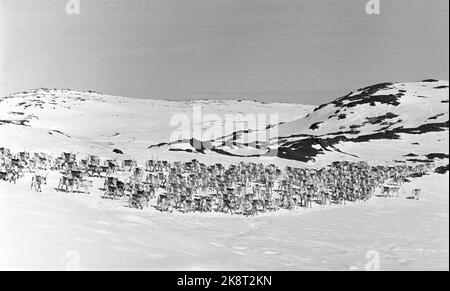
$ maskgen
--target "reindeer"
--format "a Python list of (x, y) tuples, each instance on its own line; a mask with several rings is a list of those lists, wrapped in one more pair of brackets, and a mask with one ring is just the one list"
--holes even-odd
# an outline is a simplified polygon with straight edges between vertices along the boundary
[(112, 177), (107, 177), (105, 180), (103, 188), (105, 191), (105, 193), (103, 197), (108, 198), (114, 199), (119, 196), (119, 191), (117, 186), (118, 180), (118, 178)]
[(137, 162), (133, 160), (123, 160), (122, 167), (122, 168), (125, 172), (128, 167), (128, 171), (130, 172), (135, 168), (137, 167)]
[(74, 192), (74, 187), (78, 186), (77, 185), (77, 181), (75, 178), (67, 176), (62, 176), (60, 179), (57, 190), (67, 192)]
[(84, 193), (89, 194), (90, 194), (90, 190), (89, 189), (93, 187), (93, 181), (84, 179), (79, 179), (77, 183), (77, 191), (80, 191), (80, 189), (84, 190), (80, 192)]
[(155, 162), (152, 160), (148, 160), (147, 162), (146, 160), (145, 170), (148, 172), (154, 172), (155, 170)]
[(413, 189), (412, 194), (413, 199), (418, 200), (419, 200), (422, 190), (420, 189)]
[(212, 198), (208, 196), (204, 196), (200, 198), (199, 197), (198, 204), (196, 202), (196, 205), (198, 205), (196, 209), (197, 209), (202, 212), (211, 212), (212, 210)]
[(42, 192), (41, 186), (47, 184), (47, 175), (43, 176), (44, 175), (34, 175), (32, 178), (31, 186), (31, 190), (33, 190), (37, 192)]
[(107, 160), (106, 163), (108, 165), (104, 166), (107, 167), (107, 175), (111, 175), (116, 173), (118, 171), (119, 167), (116, 161), (112, 160)]
[(108, 185), (105, 190), (105, 194), (101, 197), (103, 198), (116, 199), (116, 198), (118, 195), (118, 190), (116, 186), (114, 185)]
[(129, 205), (130, 207), (137, 208), (141, 210), (143, 210), (144, 207), (148, 207), (150, 199), (148, 193), (147, 193), (143, 190), (135, 190), (137, 191), (130, 196)]
[(256, 210), (251, 200), (250, 200), (249, 197), (245, 198), (244, 199), (241, 205), (242, 205), (242, 213), (246, 216), (253, 216), (256, 214)]
[[(205, 212), (214, 211), (234, 214), (255, 215), (261, 211), (276, 211), (281, 208), (293, 210), (299, 206), (312, 207), (313, 202), (322, 205), (334, 203), (343, 204), (369, 199), (378, 187), (382, 187), (382, 193), (391, 196), (399, 191), (403, 182), (409, 177), (430, 171), (427, 166), (412, 166), (404, 164), (392, 166), (370, 166), (364, 163), (336, 162), (319, 170), (286, 167), (284, 171), (279, 169), (274, 165), (266, 165), (251, 163), (247, 164), (242, 162), (236, 165), (225, 166), (219, 163), (208, 166), (195, 160), (187, 162), (147, 161), (144, 168), (139, 168), (136, 162), (131, 160), (123, 161), (123, 165), (130, 173), (125, 183), (111, 176), (120, 170), (115, 160), (106, 160), (101, 167), (100, 159), (94, 156), (89, 156), (77, 163), (75, 154), (64, 153), (56, 159), (42, 154), (31, 154), (24, 152), (13, 155), (6, 149), (0, 147), (0, 180), (14, 182), (24, 176), (25, 168), (33, 173), (37, 170), (41, 171), (49, 167), (54, 170), (64, 170), (57, 189), (65, 192), (82, 191), (88, 194), (93, 182), (84, 179), (85, 175), (92, 177), (105, 177), (104, 190), (104, 197), (114, 199), (129, 195), (129, 206), (144, 209), (160, 189), (167, 193), (157, 196), (157, 209), (172, 212), (175, 208), (183, 212), (196, 211)], [(42, 175), (35, 174), (32, 179), (31, 189), (40, 192), (45, 179)], [(421, 189), (415, 189), (411, 195), (412, 199), (419, 199)], [(388, 181), (396, 181), (397, 185), (385, 184)]]
[(0, 180), (6, 181), (10, 182), (11, 180), (11, 175), (12, 175), (9, 171), (3, 172), (5, 171), (0, 171)]
[(160, 194), (157, 201), (157, 210), (158, 208), (161, 212), (166, 211), (171, 213), (175, 207), (175, 202), (172, 196), (165, 193), (166, 194)]

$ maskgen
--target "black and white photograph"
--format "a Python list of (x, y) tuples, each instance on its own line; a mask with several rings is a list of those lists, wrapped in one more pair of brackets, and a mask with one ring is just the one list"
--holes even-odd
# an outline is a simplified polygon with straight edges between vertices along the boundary
[(449, 0), (0, 0), (0, 271), (176, 271), (179, 276), (166, 282), (171, 287), (277, 286), (280, 281), (270, 272), (281, 271), (449, 271)]

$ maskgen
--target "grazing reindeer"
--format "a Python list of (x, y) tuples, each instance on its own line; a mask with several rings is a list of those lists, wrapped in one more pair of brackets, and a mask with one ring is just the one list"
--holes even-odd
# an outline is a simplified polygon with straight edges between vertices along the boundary
[(135, 168), (137, 167), (137, 162), (133, 160), (123, 160), (122, 167), (122, 168), (125, 172), (128, 167), (128, 171), (130, 172)]
[[(225, 166), (219, 163), (207, 166), (195, 160), (188, 162), (148, 161), (143, 169), (137, 166), (137, 161), (126, 160), (120, 165), (129, 171), (120, 175), (126, 175), (125, 183), (110, 175), (122, 170), (116, 160), (106, 160), (101, 163), (99, 157), (89, 156), (84, 160), (77, 162), (76, 154), (64, 153), (56, 158), (43, 154), (32, 154), (25, 152), (11, 154), (9, 150), (0, 147), (0, 181), (8, 181), (12, 183), (24, 176), (24, 171), (28, 170), (32, 173), (40, 173), (48, 169), (63, 171), (57, 190), (71, 192), (75, 190), (87, 193), (93, 185), (92, 181), (84, 180), (85, 176), (96, 176), (105, 178), (104, 188), (106, 197), (114, 199), (130, 195), (129, 206), (141, 209), (148, 206), (150, 201), (163, 189), (166, 193), (157, 196), (157, 209), (171, 212), (175, 209), (185, 212), (191, 211), (236, 213), (255, 216), (258, 212), (275, 211), (281, 208), (292, 210), (299, 206), (312, 207), (313, 202), (323, 205), (330, 204), (344, 204), (367, 200), (381, 187), (384, 196), (398, 196), (401, 185), (407, 178), (421, 175), (433, 169), (423, 165), (370, 166), (365, 163), (336, 162), (319, 170), (287, 167), (285, 171), (280, 170), (276, 166), (242, 162), (237, 165)], [(31, 190), (42, 192), (42, 185), (46, 184), (46, 176), (34, 174), (31, 183)], [(409, 199), (419, 199), (422, 189), (414, 189)]]
[(331, 199), (331, 197), (330, 192), (325, 190), (325, 191), (322, 192), (322, 204), (324, 205), (328, 204), (327, 203), (331, 205), (332, 204)]
[(47, 184), (47, 175), (43, 176), (44, 175), (35, 175), (32, 177), (31, 188), (31, 189), (37, 192), (42, 192), (41, 186)]
[(107, 173), (107, 175), (115, 174), (118, 170), (119, 167), (118, 166), (117, 162), (113, 160), (109, 160), (105, 162), (108, 164), (104, 166), (108, 168)]
[(382, 195), (387, 196), (385, 197), (390, 196), (390, 187), (386, 186), (383, 186), (382, 193)]
[(118, 180), (118, 178), (113, 177), (109, 177), (105, 179), (104, 187), (105, 193), (103, 197), (112, 199), (116, 199), (118, 197), (122, 197), (125, 195), (125, 191), (126, 185), (124, 182)]
[(137, 190), (136, 193), (135, 193), (130, 196), (129, 205), (130, 207), (137, 208), (141, 210), (145, 207), (148, 207), (149, 203), (149, 198), (148, 193), (147, 193), (143, 190)]
[(92, 188), (93, 184), (93, 182), (89, 180), (81, 179), (77, 181), (77, 191), (83, 190), (82, 193), (90, 194), (90, 193), (89, 189)]
[(313, 200), (314, 191), (311, 187), (306, 193), (305, 206), (306, 207), (312, 208), (312, 204)]
[(9, 177), (9, 173), (7, 172), (0, 171), (0, 180), (7, 181), (8, 181)]
[[(61, 191), (67, 192), (74, 192), (74, 188), (76, 185), (77, 184), (76, 179), (66, 176), (64, 176), (60, 178), (59, 184), (57, 189)], [(70, 191), (69, 190), (70, 188)]]
[(103, 197), (101, 198), (106, 198), (115, 199), (118, 195), (118, 190), (116, 186), (114, 185), (108, 185), (105, 190), (105, 193)]
[(10, 169), (7, 173), (6, 178), (9, 183), (13, 183), (16, 184), (18, 179), (21, 177), (23, 177), (23, 173), (21, 173), (20, 168), (21, 167), (16, 167), (12, 169)]
[(160, 194), (157, 201), (157, 207), (162, 213), (162, 211), (173, 212), (173, 210), (175, 206), (175, 202), (172, 196), (170, 195), (164, 194)]
[(211, 212), (212, 208), (212, 201), (211, 197), (202, 197), (199, 204), (199, 210), (202, 212)]
[(245, 198), (242, 204), (242, 211), (244, 215), (248, 217), (249, 216), (254, 216), (256, 213), (255, 209), (252, 202), (247, 198)]
[(146, 162), (146, 166), (145, 168), (147, 172), (154, 172), (155, 170), (155, 166), (156, 166), (154, 161), (153, 160), (149, 160)]

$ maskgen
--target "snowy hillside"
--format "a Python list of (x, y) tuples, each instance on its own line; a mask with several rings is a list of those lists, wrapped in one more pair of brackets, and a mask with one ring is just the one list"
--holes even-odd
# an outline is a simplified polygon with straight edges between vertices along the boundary
[[(217, 154), (245, 157), (268, 156), (303, 162), (326, 163), (331, 160), (342, 160), (389, 161), (397, 160), (422, 161), (433, 160), (437, 158), (448, 158), (449, 98), (448, 81), (426, 80), (421, 82), (407, 83), (384, 83), (360, 89), (334, 101), (320, 106), (305, 117), (261, 131), (238, 131), (220, 139), (204, 141), (201, 145)], [(171, 146), (175, 146), (181, 142), (174, 142)], [(271, 138), (261, 140), (260, 136)]]
[[(17, 185), (0, 182), (0, 270), (274, 270), (364, 270), (375, 254), (380, 257), (380, 270), (448, 270), (449, 222), (449, 174), (425, 176), (405, 185), (405, 194), (418, 187), (424, 189), (423, 199), (419, 201), (405, 199), (405, 197), (389, 199), (376, 197), (369, 201), (345, 206), (328, 206), (249, 217), (214, 213), (204, 214), (161, 213), (157, 211), (141, 211), (124, 207), (117, 201), (105, 201), (97, 196), (74, 193), (58, 193), (48, 185), (42, 193), (30, 192), (29, 187), (29, 178), (19, 181)], [(58, 175), (51, 175), (49, 185), (57, 183)]]
[[(130, 157), (143, 161), (152, 157), (171, 160), (188, 160), (194, 158), (206, 161), (220, 159), (225, 162), (235, 162), (245, 156), (249, 161), (271, 156), (271, 162), (286, 164), (305, 163), (324, 164), (334, 160), (392, 161), (397, 160), (424, 161), (439, 158), (448, 158), (448, 146), (449, 96), (448, 81), (426, 80), (412, 83), (384, 83), (360, 89), (334, 101), (318, 107), (280, 103), (268, 104), (252, 101), (213, 101), (201, 100), (186, 102), (178, 102), (158, 100), (144, 100), (104, 95), (94, 92), (80, 92), (67, 90), (41, 89), (14, 94), (0, 99), (0, 145), (19, 151), (40, 151), (54, 153), (65, 151), (96, 154), (108, 158), (116, 158), (115, 148), (124, 153), (123, 157)], [(195, 134), (195, 128), (201, 133)]]
[[(333, 203), (268, 212), (248, 217), (219, 212), (162, 212), (155, 207), (156, 197), (150, 206), (142, 209), (130, 207), (129, 196), (108, 199), (106, 186), (111, 174), (131, 185), (133, 172), (131, 168), (96, 176), (87, 174), (87, 182), (91, 182), (90, 191), (63, 189), (60, 184), (68, 174), (59, 167), (24, 171), (17, 181), (0, 180), (0, 270), (124, 270), (271, 270), (365, 270), (374, 256), (379, 258), (380, 270), (448, 270), (449, 221), (448, 142), (448, 82), (428, 80), (424, 82), (384, 84), (368, 87), (319, 107), (289, 104), (267, 104), (251, 101), (207, 101), (177, 102), (157, 100), (142, 100), (104, 95), (94, 92), (41, 89), (14, 94), (0, 99), (0, 146), (17, 151), (50, 153), (56, 158), (67, 152), (77, 153), (82, 160), (90, 153), (104, 158), (135, 159), (143, 168), (145, 160), (153, 158), (179, 161), (196, 159), (214, 163), (266, 161), (303, 168), (317, 166), (345, 159), (380, 163), (397, 160), (425, 161), (436, 160), (441, 169), (405, 180), (396, 196), (386, 197), (379, 186), (370, 200), (347, 203)], [(39, 193), (29, 187), (36, 176), (45, 174), (46, 182)], [(421, 189), (420, 200), (411, 199), (411, 192)], [(203, 134), (195, 139), (195, 127), (200, 127)], [(188, 119), (189, 127), (180, 127), (179, 122)], [(201, 118), (193, 113), (201, 107)], [(276, 113), (277, 119), (264, 118)], [(256, 122), (249, 124), (249, 119), (256, 116)]]
[[(172, 135), (177, 135), (177, 131), (184, 130), (189, 134), (198, 125), (202, 131), (230, 133), (240, 129), (249, 129), (244, 115), (264, 115), (277, 114), (277, 123), (289, 122), (306, 115), (313, 110), (314, 106), (278, 103), (268, 104), (252, 101), (237, 100), (233, 101), (217, 101), (201, 100), (182, 102), (136, 99), (105, 95), (94, 92), (80, 92), (68, 90), (46, 89), (38, 89), (11, 95), (0, 99), (0, 146), (9, 148), (14, 151), (45, 152), (59, 155), (63, 150), (86, 154), (91, 153), (107, 158), (117, 158), (113, 150), (118, 149), (127, 157), (143, 161), (152, 157), (171, 160), (183, 159), (184, 153), (167, 153), (152, 149), (152, 145), (157, 145), (170, 140)], [(180, 128), (179, 119), (188, 121), (187, 126)], [(193, 116), (195, 110), (201, 110), (200, 118)], [(211, 119), (214, 115), (220, 118)]]
[[(280, 126), (279, 130), (280, 134), (280, 157), (304, 160), (311, 160), (331, 150), (330, 154), (345, 153), (350, 157), (360, 158), (366, 160), (383, 157), (387, 160), (411, 158), (422, 158), (432, 153), (448, 153), (448, 147), (449, 109), (448, 105), (449, 95), (448, 82), (428, 80), (423, 82), (409, 83), (386, 83), (364, 88), (332, 102), (316, 108), (314, 112), (302, 119)], [(310, 153), (303, 155), (294, 153), (302, 150)], [(389, 141), (389, 150), (386, 150), (386, 141)]]

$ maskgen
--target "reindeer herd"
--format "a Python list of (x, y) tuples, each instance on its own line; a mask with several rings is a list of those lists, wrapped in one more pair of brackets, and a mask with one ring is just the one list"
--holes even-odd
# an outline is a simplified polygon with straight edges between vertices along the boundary
[[(216, 212), (247, 215), (246, 216), (283, 209), (293, 210), (302, 207), (313, 207), (313, 205), (342, 204), (368, 200), (378, 187), (383, 195), (391, 195), (392, 191), (397, 192), (403, 182), (412, 177), (425, 174), (431, 170), (431, 165), (398, 163), (390, 166), (371, 166), (363, 162), (336, 162), (319, 170), (287, 167), (283, 170), (276, 166), (241, 162), (235, 165), (225, 166), (219, 163), (207, 165), (196, 160), (185, 162), (174, 162), (149, 160), (142, 167), (135, 160), (106, 160), (92, 155), (80, 160), (75, 153), (63, 153), (58, 158), (42, 153), (31, 153), (23, 152), (12, 154), (8, 149), (0, 148), (0, 181), (15, 183), (19, 179), (24, 178), (26, 173), (32, 173), (31, 190), (42, 192), (42, 185), (47, 185), (47, 174), (42, 174), (49, 171), (57, 171), (60, 175), (57, 191), (89, 194), (94, 187), (94, 180), (99, 181), (98, 186), (103, 199), (124, 200), (128, 207), (140, 209), (151, 207), (167, 212)], [(412, 197), (418, 199), (421, 189), (414, 189)]]

